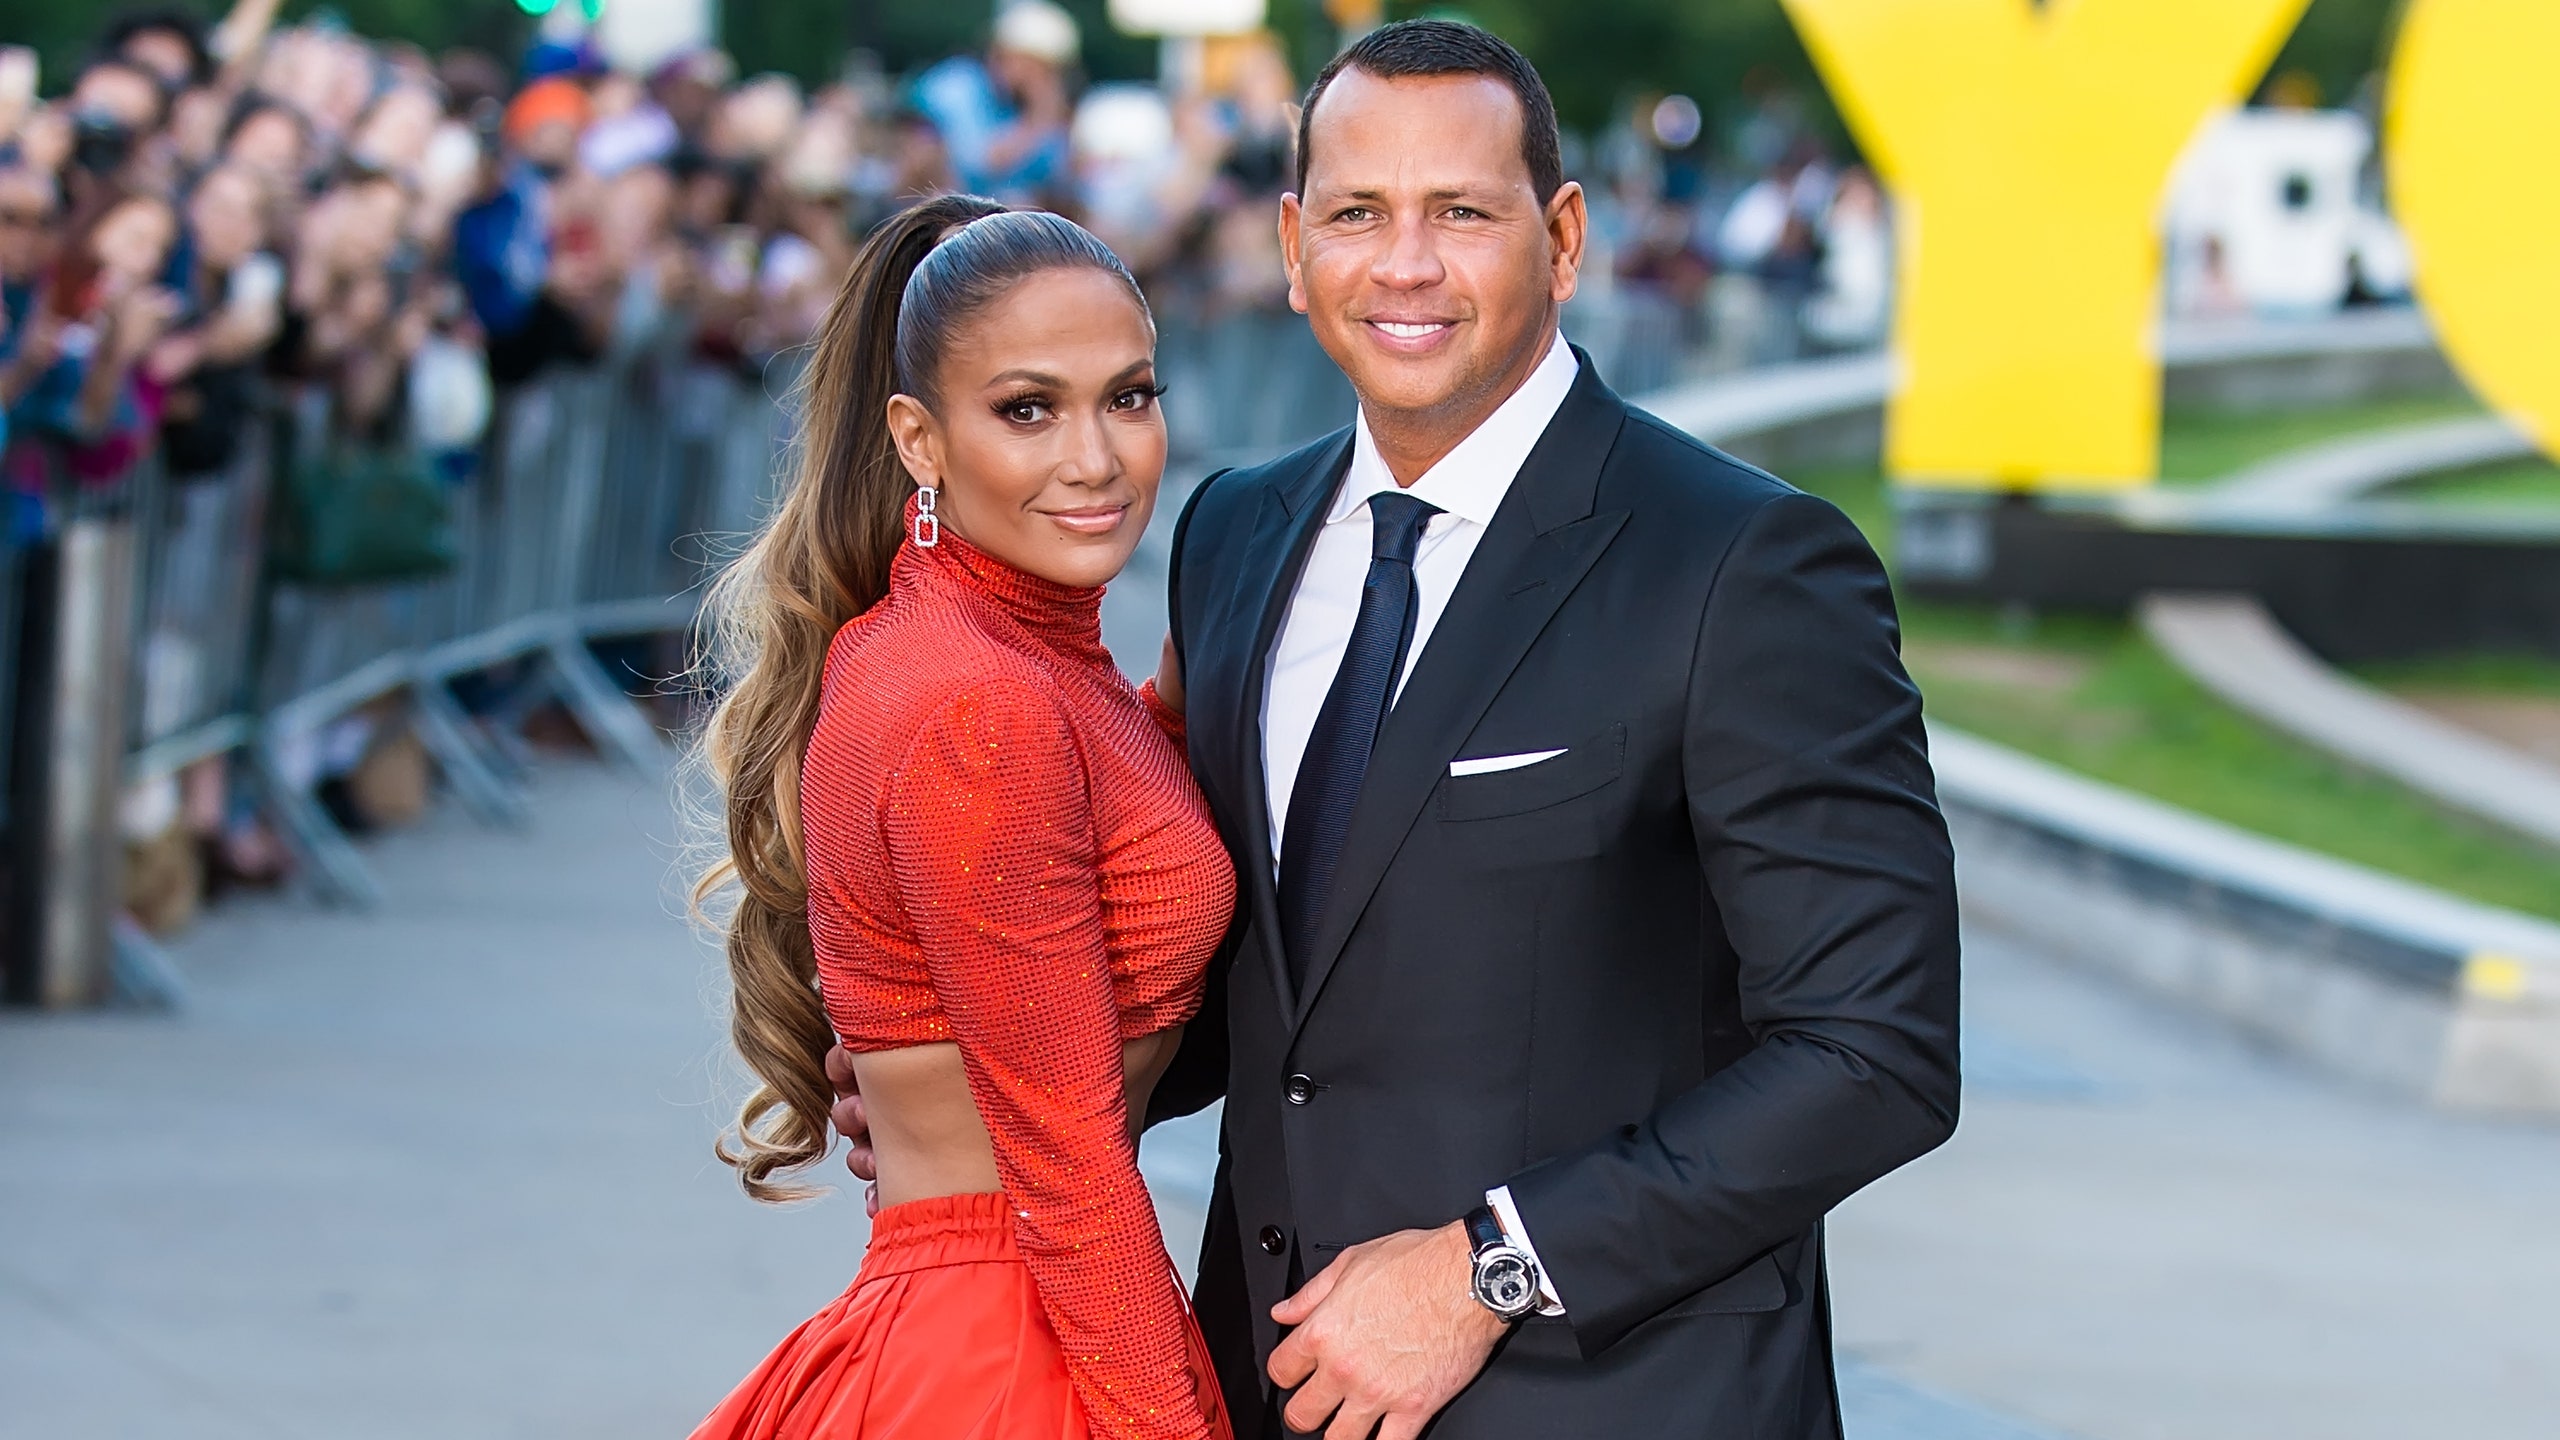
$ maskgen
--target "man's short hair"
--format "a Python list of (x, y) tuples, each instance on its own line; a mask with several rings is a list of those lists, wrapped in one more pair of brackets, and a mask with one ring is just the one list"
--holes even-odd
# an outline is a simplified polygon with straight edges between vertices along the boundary
[(190, 51), (190, 72), (184, 83), (195, 85), (207, 83), (215, 73), (203, 19), (190, 11), (174, 5), (123, 10), (112, 18), (100, 37), (100, 53), (120, 56), (129, 40), (146, 33), (166, 33), (180, 40)]
[(1515, 93), (1522, 110), (1522, 154), (1541, 205), (1551, 200), (1564, 181), (1558, 123), (1552, 99), (1538, 72), (1520, 52), (1499, 37), (1477, 26), (1450, 20), (1420, 19), (1390, 23), (1368, 33), (1321, 69), (1304, 99), (1297, 136), (1297, 188), (1303, 195), (1308, 174), (1310, 128), (1318, 101), (1338, 74), (1349, 68), (1383, 79), (1479, 74), (1502, 81)]
[(162, 78), (147, 66), (113, 53), (97, 55), (83, 65), (73, 81), (72, 90), (76, 92), (82, 82), (93, 74), (119, 72), (133, 76), (146, 84), (154, 106), (154, 116), (143, 128), (155, 131), (168, 121), (173, 98)]

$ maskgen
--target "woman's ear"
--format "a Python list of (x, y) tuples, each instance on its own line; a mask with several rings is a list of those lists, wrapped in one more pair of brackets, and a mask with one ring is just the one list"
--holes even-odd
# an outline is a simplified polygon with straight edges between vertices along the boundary
[(899, 392), (887, 401), (886, 418), (889, 432), (903, 465), (920, 486), (938, 488), (943, 484), (942, 444), (939, 429), (930, 411), (915, 397)]

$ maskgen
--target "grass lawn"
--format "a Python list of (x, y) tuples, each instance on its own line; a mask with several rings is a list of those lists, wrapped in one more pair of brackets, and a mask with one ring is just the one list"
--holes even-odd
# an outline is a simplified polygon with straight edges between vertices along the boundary
[[(2209, 484), (2289, 451), (2357, 434), (2485, 413), (2477, 401), (2465, 394), (2453, 392), (2270, 414), (2237, 414), (2188, 408), (2172, 409), (2164, 415), (2161, 457), (2162, 484), (2175, 487)], [(2539, 458), (2465, 470), (2392, 488), (2392, 496), (2457, 504), (2560, 504), (2560, 467)]]
[(2560, 467), (2544, 459), (2531, 459), (2431, 477), (2392, 488), (2388, 493), (2393, 496), (2455, 504), (2487, 504), (2506, 505), (2539, 504), (2560, 505)]
[(2221, 480), (2242, 469), (2292, 450), (2363, 432), (2482, 414), (2484, 408), (2466, 393), (2450, 393), (2359, 402), (2350, 405), (2274, 413), (2242, 414), (2178, 407), (2164, 414), (2160, 473), (2165, 484), (2188, 485)]
[(2560, 700), (2560, 660), (2530, 655), (2467, 655), (2352, 667), (2360, 678), (2387, 689), (2456, 690), (2480, 694)]
[[(1910, 603), (1903, 608), (1906, 657), (1934, 718), (2101, 779), (2276, 838), (2500, 905), (2560, 919), (2560, 854), (2454, 814), (2396, 783), (2366, 775), (2258, 723), (2213, 696), (2166, 659), (2127, 619), (2093, 616), (2011, 614), (1981, 607)], [(2560, 665), (2521, 661), (2440, 662), (2372, 676), (2377, 682), (2418, 687), (2492, 687), (2560, 696)], [(1890, 554), (1890, 510), (1875, 471), (1845, 469), (1792, 474), (1792, 481), (1841, 505), (1885, 554)]]

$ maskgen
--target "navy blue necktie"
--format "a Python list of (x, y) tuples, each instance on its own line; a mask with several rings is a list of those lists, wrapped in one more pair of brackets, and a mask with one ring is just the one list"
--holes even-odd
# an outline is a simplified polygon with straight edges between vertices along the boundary
[(1278, 896), (1286, 965), (1293, 994), (1302, 993), (1318, 926), (1327, 902), (1351, 813), (1359, 796), (1374, 743), (1407, 656), (1418, 610), (1413, 564), (1422, 531), (1438, 509), (1399, 490), (1370, 497), (1373, 555), (1341, 664), (1316, 719), (1293, 784), (1283, 830)]

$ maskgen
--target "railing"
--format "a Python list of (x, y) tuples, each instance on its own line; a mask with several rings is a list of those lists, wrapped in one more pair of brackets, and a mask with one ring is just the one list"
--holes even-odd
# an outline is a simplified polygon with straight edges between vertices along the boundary
[(450, 528), (449, 559), (434, 572), (384, 584), (278, 573), (274, 541), (297, 466), (324, 461), (326, 433), (315, 407), (282, 396), (224, 471), (175, 479), (148, 460), (113, 485), (79, 494), (49, 539), (0, 552), (0, 594), (35, 605), (26, 625), (0, 613), (0, 633), (21, 641), (0, 663), (0, 714), (13, 722), (0, 796), (8, 797), (10, 999), (80, 1004), (106, 995), (137, 933), (118, 928), (118, 800), (208, 763), (219, 763), (276, 827), (304, 880), (321, 898), (366, 907), (383, 894), (370, 866), (315, 791), (348, 718), (396, 711), (432, 757), (447, 789), (485, 823), (520, 821), (526, 754), (513, 722), (546, 700), (563, 703), (603, 754), (654, 770), (668, 747), (635, 695), (647, 680), (607, 669), (599, 645), (685, 630), (721, 537), (751, 531), (772, 490), (786, 427), (778, 404), (789, 366), (773, 366), (762, 382), (659, 344), (621, 354), (594, 370), (553, 372), (499, 398), (486, 442), (441, 492), (426, 523)]

